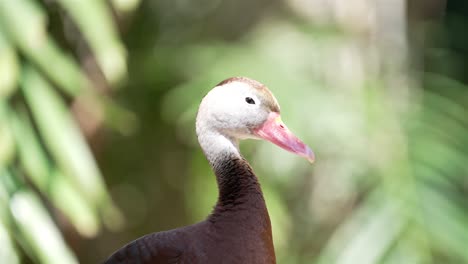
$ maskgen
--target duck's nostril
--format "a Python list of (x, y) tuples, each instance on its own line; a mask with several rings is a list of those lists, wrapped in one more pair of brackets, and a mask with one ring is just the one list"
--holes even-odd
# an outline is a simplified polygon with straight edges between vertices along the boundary
[(280, 125), (280, 128), (284, 129), (284, 126), (282, 125)]

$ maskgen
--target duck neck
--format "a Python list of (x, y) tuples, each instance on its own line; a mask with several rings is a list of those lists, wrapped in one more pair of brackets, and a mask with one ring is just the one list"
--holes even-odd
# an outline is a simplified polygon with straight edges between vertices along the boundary
[(202, 135), (198, 134), (199, 141), (211, 165), (216, 176), (219, 190), (219, 194), (217, 203), (211, 215), (207, 218), (207, 222), (212, 224), (212, 226), (223, 239), (230, 238), (237, 242), (238, 236), (243, 236), (246, 242), (243, 247), (254, 249), (259, 253), (269, 257), (266, 263), (275, 263), (275, 256), (272, 235), (271, 223), (261, 189), (256, 176), (247, 161), (240, 155), (236, 141), (222, 135), (216, 134), (209, 135), (205, 134)]
[(226, 156), (212, 167), (216, 175), (219, 191), (218, 200), (212, 215), (212, 219), (226, 215), (226, 216), (247, 214), (251, 215), (251, 220), (256, 221), (262, 220), (261, 218), (269, 218), (262, 192), (257, 178), (253, 172), (252, 169), (245, 159), (234, 156)]
[(216, 176), (219, 190), (218, 200), (212, 214), (208, 220), (213, 222), (222, 219), (227, 218), (231, 219), (237, 216), (245, 218), (246, 214), (249, 221), (268, 223), (268, 228), (270, 222), (266, 206), (258, 180), (249, 164), (240, 154), (236, 140), (217, 133), (211, 133), (213, 134), (199, 135), (199, 142)]

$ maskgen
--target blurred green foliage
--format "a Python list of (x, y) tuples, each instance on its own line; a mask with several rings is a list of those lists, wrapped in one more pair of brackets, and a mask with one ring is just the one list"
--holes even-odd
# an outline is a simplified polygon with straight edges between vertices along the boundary
[[(242, 1), (236, 4), (214, 1), (202, 7), (187, 3), (176, 6), (164, 1), (159, 3), (145, 2), (127, 37), (130, 54), (130, 89), (117, 96), (118, 100), (134, 109), (142, 119), (140, 131), (130, 139), (112, 137), (102, 157), (103, 168), (112, 178), (115, 196), (127, 214), (133, 217), (133, 227), (119, 236), (102, 237), (96, 244), (112, 243), (107, 252), (142, 234), (189, 224), (203, 219), (214, 204), (217, 193), (213, 175), (197, 145), (194, 129), (194, 119), (200, 99), (215, 84), (226, 77), (244, 75), (262, 81), (274, 92), (282, 107), (283, 120), (316, 151), (318, 160), (313, 166), (267, 143), (242, 143), (241, 148), (260, 178), (272, 221), (278, 263), (468, 263), (464, 249), (468, 242), (466, 150), (467, 120), (467, 86), (438, 68), (464, 70), (457, 67), (452, 56), (431, 57), (434, 52), (452, 50), (448, 44), (451, 39), (441, 20), (425, 21), (422, 14), (407, 19), (403, 0), (388, 6), (372, 2), (354, 10), (354, 2), (343, 2), (322, 6), (314, 2), (286, 1), (272, 4), (261, 1), (254, 6)], [(144, 153), (121, 157), (117, 154), (140, 149), (145, 149)], [(411, 7), (423, 13), (423, 5)], [(337, 15), (333, 5), (341, 5)], [(440, 13), (446, 6), (440, 5)]]
[[(272, 90), (282, 107), (282, 118), (294, 132), (314, 149), (318, 160), (312, 165), (267, 143), (243, 142), (240, 147), (260, 178), (271, 218), (278, 263), (468, 263), (468, 151), (468, 93), (465, 62), (468, 56), (464, 26), (468, 21), (468, 6), (462, 1), (452, 1), (446, 6), (443, 1), (394, 1), (390, 4), (368, 1), (312, 1), (290, 0), (230, 1), (206, 0), (199, 2), (165, 0), (143, 1), (137, 10), (138, 1), (88, 1), (77, 7), (70, 1), (16, 1), (14, 5), (0, 0), (0, 192), (0, 258), (16, 264), (22, 259), (19, 249), (38, 263), (77, 262), (69, 247), (82, 263), (97, 263), (126, 243), (144, 234), (174, 228), (204, 219), (215, 203), (217, 193), (215, 179), (197, 143), (194, 131), (194, 119), (200, 99), (213, 85), (228, 77), (242, 75), (262, 81)], [(104, 187), (101, 175), (74, 118), (84, 132), (90, 125), (100, 132), (88, 134), (96, 158), (115, 201), (127, 219), (122, 230), (110, 233), (121, 221)], [(117, 35), (115, 21), (119, 21), (129, 56), (127, 82), (124, 48)], [(58, 249), (38, 243), (39, 230), (46, 230)], [(130, 115), (119, 106), (131, 109), (139, 119), (137, 130)], [(101, 220), (109, 227), (97, 235)], [(66, 244), (57, 229), (57, 223), (66, 235)], [(70, 46), (70, 39), (82, 44)], [(110, 5), (116, 18), (111, 18)]]
[[(83, 97), (94, 103), (95, 111), (125, 113), (96, 89), (96, 85), (81, 65), (85, 52), (64, 44), (67, 33), (80, 34), (76, 39), (88, 44), (88, 55), (95, 59), (96, 68), (101, 70), (106, 81), (112, 87), (126, 78), (126, 52), (119, 38), (110, 6), (103, 1), (83, 1), (78, 5), (72, 1), (48, 1), (24, 0), (14, 1), (0, 0), (0, 198), (1, 248), (0, 263), (20, 263), (24, 252), (34, 263), (78, 263), (78, 259), (67, 244), (57, 226), (58, 216), (64, 217), (81, 236), (88, 237), (97, 236), (102, 218), (109, 228), (117, 228), (123, 223), (120, 213), (113, 203), (107, 191), (101, 174), (85, 139), (71, 112), (69, 102)], [(51, 31), (50, 20), (55, 8), (64, 19), (58, 23), (74, 23), (76, 29), (64, 30), (61, 35)], [(116, 1), (115, 11), (127, 12), (136, 5), (135, 1)]]

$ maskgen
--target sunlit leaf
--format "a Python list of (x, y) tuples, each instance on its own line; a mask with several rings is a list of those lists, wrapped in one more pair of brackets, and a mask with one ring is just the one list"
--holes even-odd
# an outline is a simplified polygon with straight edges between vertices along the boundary
[(108, 218), (113, 219), (112, 223), (105, 223), (110, 224), (121, 225), (121, 217), (118, 211), (112, 203), (107, 193), (100, 173), (89, 149), (79, 129), (70, 115), (62, 100), (49, 84), (32, 68), (24, 69), (22, 77), (22, 89), (25, 95), (26, 100), (31, 108), (35, 120), (48, 148), (58, 164), (60, 169), (66, 176), (70, 177), (71, 181), (77, 184), (78, 190), (86, 195), (94, 204), (98, 208), (102, 210), (105, 215), (104, 219)]
[(8, 42), (1, 27), (0, 28), (0, 98), (6, 98), (13, 93), (17, 86), (18, 72), (18, 68), (19, 68), (17, 56), (15, 51), (11, 45)]
[(107, 79), (112, 83), (116, 83), (126, 77), (126, 52), (120, 41), (118, 40), (117, 31), (113, 22), (110, 11), (106, 6), (106, 2), (101, 0), (83, 0), (78, 4), (72, 0), (58, 0), (69, 13), (74, 20), (78, 25), (91, 47), (98, 63)]
[(116, 9), (120, 12), (130, 12), (136, 9), (138, 6), (140, 2), (140, 0), (112, 0), (111, 2), (115, 8)]
[(399, 212), (401, 209), (391, 202), (387, 202), (383, 200), (378, 191), (375, 191), (373, 196), (357, 209), (354, 213), (337, 231), (331, 239), (326, 252), (321, 258), (319, 263), (379, 263), (383, 258), (389, 249), (396, 243), (399, 235), (405, 227), (408, 220), (401, 216)]
[(10, 119), (15, 132), (16, 141), (18, 146), (20, 161), (32, 182), (37, 186), (40, 191), (47, 195), (53, 204), (67, 216), (69, 220), (83, 236), (92, 236), (96, 235), (99, 225), (97, 214), (90, 205), (94, 202), (87, 200), (86, 197), (82, 196), (69, 179), (53, 168), (41, 147), (38, 140), (24, 111), (18, 111), (20, 112), (18, 117), (11, 112)]
[(409, 224), (400, 236), (396, 245), (390, 249), (388, 253), (385, 257), (383, 261), (378, 263), (389, 264), (396, 264), (405, 263), (420, 264), (431, 263), (432, 256), (428, 250), (428, 241), (427, 236), (421, 237), (421, 231), (419, 227), (413, 224)]
[[(32, 193), (24, 190), (16, 192), (12, 195), (10, 203), (10, 209), (17, 225), (21, 233), (32, 247), (37, 258), (43, 263), (78, 263), (78, 262), (69, 248), (68, 248), (59, 231), (53, 222), (48, 213), (42, 205), (39, 199)], [(49, 249), (53, 247), (53, 251)]]
[[(71, 250), (67, 246), (61, 234), (54, 223), (49, 214), (38, 197), (22, 183), (9, 172), (4, 170), (0, 172), (0, 184), (7, 185), (6, 190), (8, 194), (7, 207), (9, 210), (10, 215), (14, 221), (12, 225), (14, 225), (17, 231), (14, 235), (16, 240), (24, 247), (29, 250), (26, 252), (34, 259), (38, 260), (42, 263), (78, 263), (78, 262)], [(48, 250), (51, 246), (54, 250)]]
[(20, 259), (19, 258), (16, 250), (13, 244), (13, 242), (10, 236), (9, 235), (8, 228), (3, 224), (1, 216), (0, 219), (0, 262), (3, 263), (15, 264), (20, 263)]
[(46, 28), (47, 18), (45, 13), (34, 0), (20, 0), (14, 1), (0, 0), (0, 24), (14, 44), (16, 44), (23, 53), (26, 56), (40, 67), (53, 81), (57, 83), (59, 88), (70, 94), (77, 94), (90, 86), (87, 79), (83, 74), (71, 56), (66, 54), (60, 50), (48, 34)]
[(423, 225), (427, 226), (429, 232), (429, 236), (433, 239), (433, 244), (440, 248), (444, 249), (449, 254), (463, 259), (465, 263), (468, 262), (468, 253), (465, 246), (468, 244), (468, 216), (466, 212), (447, 197), (444, 197), (434, 189), (425, 188), (421, 190), (422, 198), (425, 201), (424, 216), (421, 220)]
[(35, 69), (29, 68), (24, 70), (22, 77), (22, 89), (28, 104), (31, 108), (39, 129), (48, 147), (61, 167), (63, 168), (67, 175), (73, 178), (83, 192), (87, 193), (92, 198), (98, 200), (102, 192), (102, 181), (99, 172), (83, 137), (79, 129), (70, 115), (63, 101), (43, 77), (38, 74)]
[(6, 110), (7, 105), (4, 101), (0, 99), (0, 171), (7, 166), (14, 155), (15, 151), (15, 147), (14, 143), (12, 130), (7, 121)]

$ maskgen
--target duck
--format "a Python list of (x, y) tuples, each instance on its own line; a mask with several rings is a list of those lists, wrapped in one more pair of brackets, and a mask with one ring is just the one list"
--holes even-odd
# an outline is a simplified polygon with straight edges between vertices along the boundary
[(111, 255), (104, 263), (109, 264), (139, 263), (144, 264), (180, 263), (201, 264), (220, 263), (233, 264), (237, 263), (270, 264), (276, 263), (271, 224), (265, 200), (258, 179), (249, 163), (242, 156), (239, 149), (239, 141), (246, 139), (260, 139), (268, 141), (286, 150), (313, 162), (315, 158), (313, 151), (290, 131), (281, 119), (279, 103), (266, 85), (246, 77), (231, 77), (219, 83), (205, 95), (201, 101), (196, 118), (196, 134), (200, 145), (216, 177), (218, 189), (218, 198), (213, 210), (204, 221), (176, 229), (148, 234), (129, 243)]

